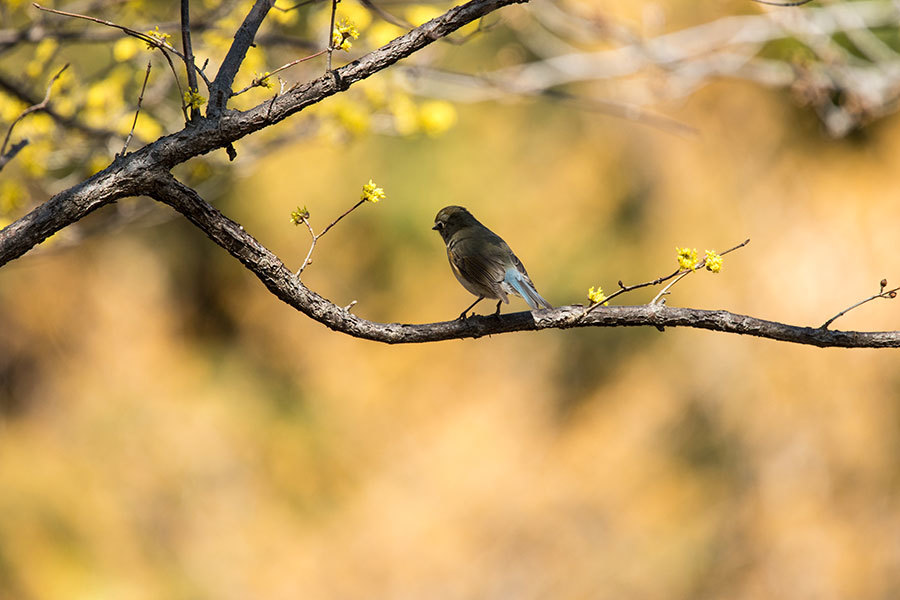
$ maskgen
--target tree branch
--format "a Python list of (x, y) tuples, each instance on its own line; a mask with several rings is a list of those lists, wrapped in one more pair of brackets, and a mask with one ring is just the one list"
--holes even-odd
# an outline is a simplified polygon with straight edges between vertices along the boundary
[(253, 43), (257, 31), (266, 15), (273, 5), (275, 0), (256, 0), (253, 6), (234, 36), (234, 41), (228, 51), (210, 88), (210, 96), (207, 116), (213, 118), (220, 116), (225, 109), (227, 101), (231, 95), (233, 82), (245, 57), (248, 50)]
[[(482, 16), (509, 4), (519, 3), (526, 0), (471, 0), (466, 4), (454, 7), (443, 15), (395, 39), (384, 46), (348, 64), (305, 84), (293, 88), (271, 100), (266, 100), (246, 112), (228, 111), (220, 120), (198, 118), (179, 132), (164, 137), (120, 159), (85, 182), (61, 192), (0, 232), (0, 266), (22, 255), (35, 245), (99, 207), (129, 195), (140, 194), (138, 181), (145, 172), (162, 168), (167, 170), (192, 158), (229, 145), (238, 139), (272, 125), (392, 65), (443, 36)], [(116, 173), (130, 173), (133, 179), (123, 183)], [(83, 187), (89, 184), (94, 193), (83, 193)]]
[[(192, 48), (189, 9), (189, 0), (181, 0), (181, 27), (183, 50), (183, 59), (185, 64), (189, 90), (195, 93), (199, 91), (197, 83), (196, 67)], [(191, 110), (191, 118), (197, 115), (198, 111), (192, 107)]]
[(583, 327), (651, 326), (656, 327), (691, 327), (824, 347), (900, 347), (900, 332), (846, 332), (788, 325), (719, 310), (713, 311), (653, 305), (607, 307), (591, 312), (581, 305), (565, 306), (554, 309), (486, 316), (477, 316), (466, 319), (424, 324), (377, 323), (357, 316), (308, 289), (278, 258), (236, 223), (205, 201), (191, 188), (179, 182), (166, 172), (152, 172), (148, 195), (171, 206), (204, 232), (208, 237), (247, 267), (279, 299), (311, 318), (336, 331), (356, 337), (390, 344), (431, 342), (452, 339), (475, 338), (502, 333)]

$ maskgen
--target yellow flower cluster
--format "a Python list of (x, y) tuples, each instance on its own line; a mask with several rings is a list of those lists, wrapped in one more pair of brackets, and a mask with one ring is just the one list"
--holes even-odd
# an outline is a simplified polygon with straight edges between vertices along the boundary
[(705, 263), (706, 269), (714, 273), (720, 273), (723, 263), (723, 257), (715, 252), (714, 250), (705, 250), (706, 256)]
[[(686, 247), (676, 247), (677, 259), (680, 269), (693, 270), (697, 268), (699, 262), (697, 250)], [(705, 258), (703, 262), (706, 269), (714, 273), (719, 273), (723, 265), (723, 257), (713, 250), (705, 250)]]
[(362, 189), (361, 200), (376, 203), (380, 200), (386, 197), (384, 190), (378, 186), (370, 179), (368, 183), (364, 185)]
[[(143, 33), (148, 37), (162, 45), (168, 45), (168, 41), (171, 37), (171, 35), (160, 31), (157, 25), (154, 30), (149, 30)], [(156, 47), (153, 43), (147, 42), (147, 47), (152, 50)]]
[(199, 109), (206, 101), (205, 97), (193, 90), (189, 90), (184, 92), (183, 98), (185, 106), (190, 107), (195, 109)]
[(272, 83), (269, 78), (271, 73), (267, 71), (260, 74), (259, 73), (255, 74), (253, 83), (260, 86), (267, 88), (272, 88)]
[(291, 212), (291, 217), (290, 222), (296, 225), (300, 225), (304, 220), (309, 218), (309, 212), (306, 206), (300, 207), (298, 206), (295, 210)]
[(588, 291), (588, 298), (592, 304), (602, 304), (606, 306), (609, 304), (606, 300), (606, 296), (603, 291), (599, 285), (596, 289), (592, 286)]
[(692, 270), (698, 265), (698, 257), (697, 250), (686, 247), (680, 248), (676, 246), (677, 258), (680, 269)]
[(354, 24), (347, 19), (342, 19), (334, 28), (332, 34), (332, 48), (339, 49), (349, 52), (352, 47), (352, 40), (358, 39), (360, 35), (358, 30)]

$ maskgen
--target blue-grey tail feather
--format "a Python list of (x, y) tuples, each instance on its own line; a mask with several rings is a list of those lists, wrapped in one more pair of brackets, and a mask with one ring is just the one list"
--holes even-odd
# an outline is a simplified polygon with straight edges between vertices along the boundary
[(516, 268), (509, 268), (506, 272), (504, 280), (516, 290), (516, 291), (526, 302), (532, 309), (537, 309), (541, 307), (552, 309), (552, 305), (542, 297), (538, 293), (529, 280)]

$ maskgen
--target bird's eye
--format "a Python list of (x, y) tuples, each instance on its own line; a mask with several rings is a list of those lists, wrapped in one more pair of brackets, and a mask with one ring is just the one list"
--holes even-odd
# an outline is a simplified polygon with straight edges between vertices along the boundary
[(436, 221), (435, 226), (437, 229), (441, 229), (444, 227), (444, 223), (442, 222), (437, 222)]

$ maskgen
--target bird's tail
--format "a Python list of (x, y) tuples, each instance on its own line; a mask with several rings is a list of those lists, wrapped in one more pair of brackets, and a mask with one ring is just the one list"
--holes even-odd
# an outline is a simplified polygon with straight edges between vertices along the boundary
[(552, 309), (552, 305), (540, 295), (539, 295), (534, 286), (528, 277), (515, 268), (508, 268), (504, 279), (528, 304), (533, 309), (537, 309), (541, 307)]

